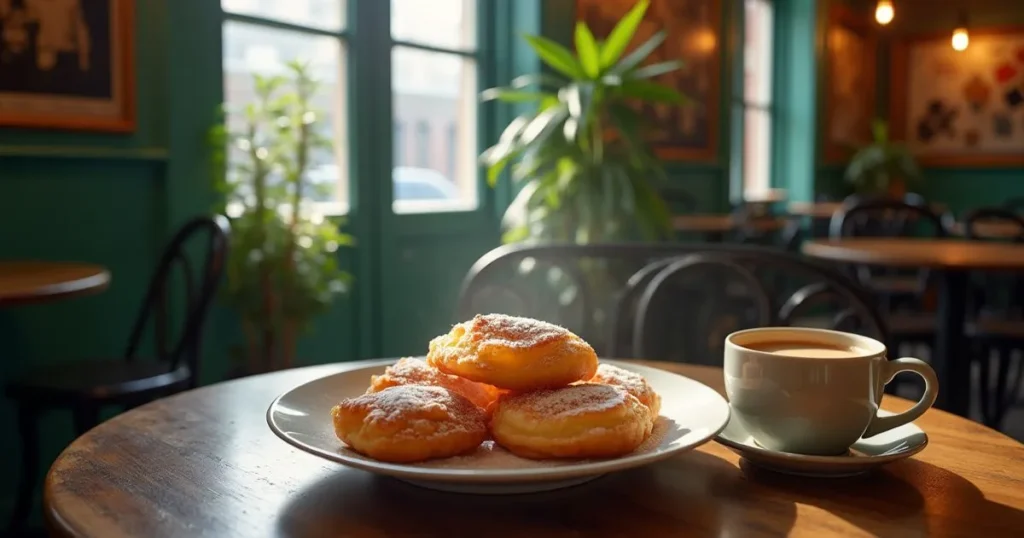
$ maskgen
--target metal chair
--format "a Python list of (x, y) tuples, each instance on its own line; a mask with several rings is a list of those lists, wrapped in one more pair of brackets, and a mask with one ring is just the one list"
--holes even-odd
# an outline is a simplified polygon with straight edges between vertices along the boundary
[(478, 313), (493, 312), (530, 316), (560, 324), (585, 337), (604, 357), (629, 357), (718, 365), (725, 336), (736, 329), (767, 325), (797, 325), (841, 328), (885, 339), (888, 332), (869, 295), (849, 278), (826, 266), (775, 249), (746, 245), (670, 244), (504, 246), (483, 256), (465, 277), (456, 317), (460, 321)]
[[(1016, 404), (1024, 375), (1024, 359), (1013, 355), (1024, 351), (1024, 278), (1016, 274), (986, 273), (978, 276), (972, 288), (969, 309), (971, 315), (965, 330), (972, 343), (974, 354), (980, 365), (979, 394), (983, 421), (991, 427), (998, 428), (1010, 408)], [(1024, 244), (1024, 217), (1010, 210), (997, 207), (974, 209), (965, 215), (963, 221), (965, 237), (977, 241), (1009, 241)], [(995, 237), (978, 232), (979, 224), (996, 223), (1017, 227), (1017, 234)]]
[[(222, 274), (228, 248), (227, 221), (222, 217), (200, 217), (188, 222), (177, 233), (163, 253), (145, 296), (138, 316), (130, 332), (125, 352), (117, 359), (64, 361), (28, 373), (6, 385), (6, 395), (16, 403), (22, 456), (20, 481), (17, 501), (10, 524), (12, 533), (22, 528), (30, 515), (34, 496), (36, 475), (40, 464), (39, 419), (50, 410), (72, 411), (76, 435), (82, 435), (98, 423), (101, 409), (106, 406), (133, 407), (160, 397), (196, 386), (199, 372), (201, 333)], [(169, 298), (172, 280), (178, 271), (183, 276), (184, 316), (178, 333), (172, 332)], [(152, 360), (141, 359), (140, 348), (150, 327), (156, 349)], [(192, 244), (204, 249), (200, 264), (194, 263)]]

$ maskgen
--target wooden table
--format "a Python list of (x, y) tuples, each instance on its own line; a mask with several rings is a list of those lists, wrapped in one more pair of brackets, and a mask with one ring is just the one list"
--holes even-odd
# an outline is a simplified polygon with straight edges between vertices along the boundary
[[(56, 536), (143, 537), (212, 536), (366, 537), (389, 536), (536, 536), (688, 536), (745, 537), (912, 536), (989, 538), (1019, 536), (1024, 522), (1024, 446), (988, 428), (938, 410), (930, 410), (917, 422), (929, 435), (930, 445), (920, 454), (860, 478), (835, 480), (788, 477), (740, 465), (737, 455), (714, 442), (668, 460), (639, 469), (612, 474), (579, 487), (534, 495), (476, 496), (440, 493), (342, 466), (295, 449), (275, 436), (266, 425), (265, 410), (276, 395), (309, 379), (360, 366), (361, 362), (290, 370), (210, 386), (145, 405), (100, 425), (70, 445), (52, 466), (45, 486), (44, 509), (49, 528)], [(721, 369), (666, 363), (648, 363), (695, 378), (722, 392)], [(887, 399), (883, 406), (898, 411), (909, 406), (906, 400)]]
[(830, 219), (834, 213), (842, 207), (842, 202), (802, 202), (796, 201), (790, 202), (787, 206), (787, 212), (792, 216), (810, 217), (816, 219)]
[(99, 266), (80, 263), (0, 261), (0, 306), (45, 302), (68, 297), (100, 292), (108, 286), (110, 279), (109, 271)]
[[(1022, 231), (1020, 226), (1012, 222), (1003, 221), (1001, 222), (990, 222), (980, 221), (973, 224), (974, 231), (977, 236), (981, 238), (998, 239), (1013, 239), (1021, 235)], [(964, 224), (960, 222), (956, 222), (951, 227), (950, 231), (957, 235), (963, 236), (967, 233)]]
[(938, 302), (939, 325), (933, 360), (941, 385), (937, 406), (963, 416), (969, 412), (970, 384), (970, 362), (965, 344), (964, 331), (968, 278), (971, 270), (997, 270), (1024, 271), (1024, 244), (992, 243), (977, 241), (901, 238), (869, 239), (852, 238), (804, 242), (802, 248), (804, 253), (810, 256), (846, 263), (895, 267), (929, 268), (937, 270), (942, 278)]
[(698, 232), (706, 235), (712, 242), (720, 242), (726, 233), (738, 230), (745, 227), (764, 233), (775, 232), (785, 227), (785, 219), (771, 217), (742, 220), (731, 214), (689, 214), (672, 216), (672, 225), (674, 230), (678, 232)]

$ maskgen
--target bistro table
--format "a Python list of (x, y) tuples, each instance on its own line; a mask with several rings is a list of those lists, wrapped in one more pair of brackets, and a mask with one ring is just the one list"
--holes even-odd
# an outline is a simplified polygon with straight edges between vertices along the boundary
[(969, 411), (971, 382), (970, 375), (970, 358), (965, 343), (964, 330), (969, 273), (973, 270), (995, 270), (1024, 271), (1024, 244), (990, 243), (975, 241), (936, 239), (892, 238), (862, 239), (850, 238), (804, 242), (802, 251), (809, 256), (845, 263), (893, 267), (928, 268), (938, 270), (940, 277), (938, 308), (939, 325), (933, 359), (940, 382), (940, 389), (936, 406), (965, 417)]
[[(988, 239), (1015, 239), (1022, 235), (1022, 230), (1019, 224), (1013, 222), (1001, 221), (981, 221), (973, 223), (974, 232), (979, 238)], [(960, 222), (956, 222), (951, 226), (950, 231), (959, 236), (966, 236), (966, 228), (964, 224)]]
[(110, 279), (109, 271), (101, 267), (89, 264), (54, 262), (24, 261), (0, 261), (0, 306), (40, 303), (81, 295), (100, 292), (108, 286)]
[[(713, 440), (697, 449), (645, 467), (612, 474), (574, 488), (530, 495), (478, 496), (440, 493), (340, 465), (297, 450), (275, 436), (266, 424), (265, 411), (275, 396), (303, 382), (366, 364), (355, 362), (288, 370), (209, 386), (150, 403), (109, 420), (77, 439), (55, 461), (45, 481), (44, 512), (52, 535), (73, 537), (282, 536), (292, 537), (465, 536), (616, 536), (811, 537), (848, 536), (1019, 537), (1024, 524), (1024, 445), (984, 426), (933, 408), (915, 422), (929, 435), (930, 444), (923, 452), (859, 478), (830, 480), (784, 476), (751, 467)], [(643, 363), (689, 376), (723, 392), (722, 369), (671, 363)], [(887, 396), (882, 406), (898, 412), (912, 405), (909, 401)]]
[(745, 228), (764, 233), (776, 232), (785, 227), (786, 223), (785, 219), (773, 217), (752, 218), (747, 220), (742, 219), (732, 214), (688, 214), (672, 216), (672, 228), (678, 232), (695, 232), (704, 234), (710, 242), (722, 242), (725, 234)]

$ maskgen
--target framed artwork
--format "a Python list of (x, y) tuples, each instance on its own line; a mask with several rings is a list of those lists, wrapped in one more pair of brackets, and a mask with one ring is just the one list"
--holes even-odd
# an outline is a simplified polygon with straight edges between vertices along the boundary
[[(693, 101), (687, 106), (663, 105), (646, 105), (642, 111), (651, 126), (650, 142), (659, 157), (672, 160), (716, 161), (717, 157), (717, 124), (719, 120), (719, 67), (721, 60), (721, 0), (652, 0), (630, 48), (644, 42), (660, 30), (665, 30), (669, 37), (653, 52), (648, 61), (654, 63), (677, 59), (682, 60), (685, 66), (680, 70), (660, 76), (656, 80), (681, 92)], [(619, 21), (635, 4), (635, 0), (576, 0), (576, 17), (587, 24), (599, 39), (604, 39)]]
[(995, 29), (971, 29), (969, 47), (960, 53), (952, 49), (949, 33), (911, 38), (900, 43), (894, 49), (892, 59), (892, 95), (890, 101), (893, 133), (907, 142), (923, 164), (935, 166), (991, 166), (1024, 165), (1024, 27)]
[(127, 132), (135, 129), (134, 79), (132, 49), (134, 20), (132, 0), (0, 0), (0, 126)]
[(844, 162), (851, 157), (855, 149), (871, 141), (872, 135), (872, 123), (876, 115), (876, 82), (875, 78), (876, 62), (876, 41), (873, 28), (867, 14), (859, 14), (840, 4), (834, 3), (830, 12), (826, 35), (827, 68), (824, 101), (825, 105), (824, 157), (826, 162), (835, 163)]

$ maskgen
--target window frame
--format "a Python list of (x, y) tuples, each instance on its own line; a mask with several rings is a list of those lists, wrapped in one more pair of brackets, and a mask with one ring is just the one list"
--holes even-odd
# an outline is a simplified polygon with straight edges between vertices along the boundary
[[(513, 9), (511, 1), (476, 0), (475, 50), (442, 47), (393, 38), (390, 29), (390, 0), (345, 0), (342, 28), (333, 30), (260, 16), (227, 11), (215, 0), (221, 15), (220, 28), (229, 21), (314, 36), (335, 38), (344, 51), (341, 68), (344, 75), (345, 146), (347, 175), (347, 204), (320, 203), (318, 209), (327, 216), (344, 216), (356, 221), (364, 220), (359, 215), (374, 215), (382, 220), (383, 234), (412, 235), (463, 232), (469, 227), (498, 228), (495, 191), (487, 183), (483, 168), (477, 164), (475, 168), (476, 200), (472, 208), (457, 204), (421, 212), (393, 212), (392, 205), (394, 192), (392, 181), (369, 182), (367, 177), (386, 177), (390, 180), (395, 160), (393, 134), (394, 111), (393, 84), (391, 78), (391, 56), (394, 46), (474, 58), (478, 92), (495, 85), (499, 74), (510, 70), (498, 50), (507, 48), (504, 37), (508, 34), (497, 21)], [(497, 139), (497, 112), (492, 104), (477, 101), (476, 106), (476, 154)], [(369, 159), (359, 154), (379, 150), (379, 158)], [(385, 148), (374, 147), (370, 139), (387, 142)], [(407, 144), (411, 134), (407, 127), (403, 136)], [(386, 125), (387, 133), (380, 133), (379, 123)], [(374, 90), (386, 95), (373, 95)]]
[(746, 32), (747, 28), (746, 11), (746, 0), (735, 0), (737, 44), (735, 57), (733, 63), (733, 77), (735, 81), (730, 101), (731, 113), (730, 178), (730, 199), (735, 203), (743, 202), (747, 194), (747, 178), (745, 172), (746, 158), (746, 114), (748, 110), (760, 111), (767, 116), (768, 126), (768, 139), (765, 153), (769, 159), (767, 169), (767, 184), (761, 187), (767, 196), (777, 183), (775, 171), (776, 167), (777, 151), (776, 135), (778, 127), (777, 91), (778, 85), (777, 68), (778, 64), (779, 8), (777, 0), (757, 0), (771, 6), (771, 36), (768, 41), (771, 46), (768, 56), (771, 62), (768, 72), (770, 77), (768, 97), (766, 103), (748, 101), (746, 94)]

